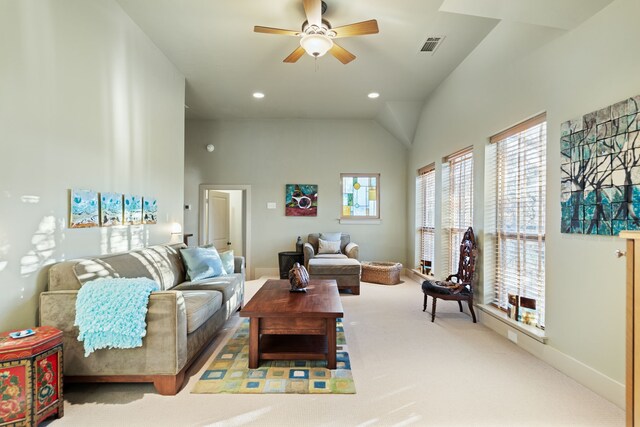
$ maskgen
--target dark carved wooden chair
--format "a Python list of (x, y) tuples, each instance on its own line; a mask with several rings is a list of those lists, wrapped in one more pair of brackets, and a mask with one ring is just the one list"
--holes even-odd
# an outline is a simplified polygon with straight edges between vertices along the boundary
[(460, 254), (457, 273), (449, 276), (443, 281), (425, 280), (422, 285), (422, 290), (424, 294), (424, 298), (423, 311), (426, 311), (428, 295), (432, 297), (432, 316), (431, 321), (433, 322), (435, 318), (437, 298), (457, 301), (461, 312), (463, 312), (462, 301), (467, 301), (470, 312), (474, 323), (476, 323), (476, 318), (473, 306), (473, 282), (477, 252), (477, 246), (473, 230), (470, 226), (463, 237), (460, 247)]

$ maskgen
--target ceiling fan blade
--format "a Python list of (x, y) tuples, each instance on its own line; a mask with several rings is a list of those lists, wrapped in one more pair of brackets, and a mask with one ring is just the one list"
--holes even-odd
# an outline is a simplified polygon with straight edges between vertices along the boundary
[(356, 36), (361, 35), (375, 34), (379, 32), (377, 21), (375, 19), (347, 25), (331, 29), (336, 33), (335, 38)]
[(322, 8), (321, 0), (303, 0), (303, 4), (308, 23), (311, 25), (321, 26), (322, 22), (322, 12), (321, 8)]
[(270, 27), (258, 26), (254, 26), (254, 32), (261, 33), (272, 34), (283, 35), (294, 36), (298, 36), (300, 32), (298, 31), (288, 30)]
[(293, 51), (290, 55), (283, 60), (283, 62), (288, 63), (294, 63), (298, 61), (305, 53), (305, 51), (300, 45), (298, 48)]
[(333, 47), (328, 51), (343, 64), (347, 64), (357, 57), (345, 49), (335, 43), (334, 43)]

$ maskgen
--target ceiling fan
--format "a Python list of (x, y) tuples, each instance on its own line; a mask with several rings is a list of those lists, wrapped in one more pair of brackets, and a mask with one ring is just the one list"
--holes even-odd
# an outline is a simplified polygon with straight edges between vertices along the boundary
[(302, 31), (289, 30), (260, 26), (255, 26), (254, 31), (259, 33), (274, 34), (300, 37), (300, 46), (284, 59), (284, 63), (296, 63), (305, 52), (316, 58), (320, 57), (328, 52), (344, 64), (348, 64), (357, 57), (334, 42), (333, 39), (378, 33), (378, 25), (375, 19), (333, 28), (327, 20), (322, 19), (322, 14), (326, 11), (327, 5), (323, 0), (302, 0), (307, 20), (302, 25)]

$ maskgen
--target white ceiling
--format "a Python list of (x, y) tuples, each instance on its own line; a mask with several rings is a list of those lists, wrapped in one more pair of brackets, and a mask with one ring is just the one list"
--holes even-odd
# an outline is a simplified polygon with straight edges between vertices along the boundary
[[(502, 20), (549, 27), (550, 31), (571, 30), (613, 0), (326, 0), (328, 8), (324, 16), (334, 27), (377, 18), (380, 34), (341, 39), (339, 43), (358, 57), (345, 66), (329, 55), (316, 59), (306, 55), (293, 65), (281, 61), (299, 45), (295, 37), (253, 33), (254, 24), (298, 31), (305, 18), (301, 0), (117, 0), (124, 10), (177, 67), (185, 75), (187, 83), (186, 103), (189, 107), (186, 117), (208, 119), (262, 118), (374, 118), (405, 144), (411, 144), (421, 105), (428, 96)], [(445, 40), (434, 54), (418, 52), (427, 37), (433, 35), (446, 36)], [(256, 91), (265, 92), (266, 98), (257, 101), (250, 95)], [(366, 95), (374, 90), (382, 95), (376, 100), (369, 100)]]

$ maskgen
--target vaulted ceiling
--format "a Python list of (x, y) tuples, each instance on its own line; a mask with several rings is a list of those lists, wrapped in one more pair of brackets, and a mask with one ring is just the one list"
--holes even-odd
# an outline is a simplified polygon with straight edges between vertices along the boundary
[[(305, 18), (301, 0), (117, 0), (125, 11), (187, 78), (187, 117), (205, 119), (269, 118), (306, 118), (375, 119), (403, 143), (411, 145), (422, 105), (431, 92), (502, 22), (539, 26), (553, 34), (571, 30), (607, 5), (613, 0), (328, 0), (324, 16), (334, 27), (376, 18), (380, 30), (378, 34), (340, 39), (340, 44), (358, 57), (346, 66), (329, 55), (316, 59), (306, 55), (294, 64), (282, 62), (298, 45), (297, 37), (253, 33), (254, 24), (299, 31)], [(434, 53), (419, 52), (429, 36), (445, 36), (444, 40)], [(264, 99), (254, 99), (251, 94), (258, 91), (265, 94)], [(369, 92), (381, 93), (378, 99), (367, 98)]]

